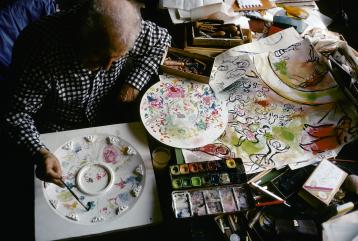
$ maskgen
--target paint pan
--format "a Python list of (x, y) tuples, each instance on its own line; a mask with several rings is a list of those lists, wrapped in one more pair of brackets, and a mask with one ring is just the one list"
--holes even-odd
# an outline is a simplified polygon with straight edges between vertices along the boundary
[(204, 186), (208, 186), (212, 185), (211, 176), (208, 174), (205, 175), (201, 177), (202, 183)]
[(204, 199), (204, 196), (202, 191), (195, 191), (190, 193), (191, 202), (192, 206), (192, 216), (199, 216), (206, 215), (207, 213), (206, 207)]
[(179, 175), (180, 173), (179, 165), (174, 165), (170, 167), (170, 173), (173, 175)]
[(183, 188), (187, 188), (191, 187), (191, 179), (187, 177), (185, 178), (181, 178), (182, 182), (182, 186)]
[(219, 191), (224, 212), (233, 212), (237, 211), (237, 207), (233, 193), (232, 188), (220, 188)]
[(189, 193), (187, 192), (176, 192), (172, 194), (173, 206), (175, 212), (175, 216), (178, 218), (183, 218), (192, 216), (191, 215), (190, 204)]
[(220, 183), (220, 177), (218, 173), (214, 173), (212, 174), (211, 175), (211, 180), (212, 184), (217, 185), (221, 184)]
[(218, 189), (210, 189), (204, 191), (204, 196), (206, 204), (207, 209), (209, 214), (215, 214), (222, 213), (223, 211), (220, 195)]
[(227, 159), (226, 162), (227, 167), (230, 168), (236, 168), (236, 163), (234, 159)]
[(217, 170), (217, 166), (215, 161), (210, 161), (207, 163), (208, 171), (216, 171)]
[(249, 205), (248, 194), (246, 190), (242, 187), (234, 187), (233, 190), (234, 195), (235, 199), (237, 205), (239, 210), (244, 210), (248, 209)]
[(181, 164), (179, 167), (180, 174), (188, 174), (189, 172), (189, 168), (188, 164)]
[(197, 173), (199, 171), (198, 166), (196, 163), (190, 163), (189, 166), (189, 171), (192, 173)]
[(172, 186), (175, 190), (176, 189), (182, 188), (182, 179), (178, 178), (174, 178), (176, 179), (172, 179)]
[(207, 170), (206, 167), (205, 163), (201, 162), (200, 163), (196, 163), (198, 168), (198, 171), (201, 172), (205, 172)]
[(230, 178), (228, 173), (221, 173), (220, 176), (220, 184), (229, 184), (230, 182)]
[(200, 187), (202, 185), (201, 178), (197, 176), (193, 176), (195, 177), (191, 177), (191, 185), (194, 187)]

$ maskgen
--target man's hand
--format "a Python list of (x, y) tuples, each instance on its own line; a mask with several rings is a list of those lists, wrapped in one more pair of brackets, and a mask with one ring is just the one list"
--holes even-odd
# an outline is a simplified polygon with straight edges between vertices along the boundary
[(61, 187), (64, 187), (60, 179), (62, 178), (62, 174), (60, 162), (58, 160), (51, 152), (44, 148), (43, 148), (39, 150), (40, 154), (40, 160), (37, 160), (36, 173), (37, 178), (47, 182), (51, 182)]
[(124, 83), (121, 89), (119, 94), (118, 99), (121, 102), (133, 102), (135, 100), (139, 93), (139, 90), (134, 87), (131, 85), (127, 83)]

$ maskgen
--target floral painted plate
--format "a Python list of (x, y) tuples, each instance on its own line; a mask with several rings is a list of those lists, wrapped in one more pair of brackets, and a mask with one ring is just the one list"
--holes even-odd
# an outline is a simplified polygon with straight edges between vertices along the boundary
[(268, 58), (270, 62), (271, 67), (278, 77), (286, 84), (293, 88), (303, 91), (320, 91), (336, 87), (337, 85), (329, 71), (328, 64), (324, 62), (324, 58), (316, 51), (308, 39), (305, 39), (284, 49), (280, 49), (270, 53)]
[(89, 208), (88, 212), (74, 197), (66, 188), (61, 188), (54, 184), (44, 182), (43, 191), (49, 204), (58, 215), (70, 221), (80, 224), (96, 224), (101, 223), (119, 218), (123, 213), (133, 206), (139, 197), (144, 186), (145, 174), (145, 169), (143, 161), (141, 157), (134, 147), (119, 137), (102, 135), (94, 135), (75, 138), (67, 142), (57, 149), (54, 153), (61, 163), (64, 181), (67, 185), (79, 198), (84, 205)]
[(169, 146), (180, 148), (196, 148), (211, 143), (223, 133), (227, 124), (228, 115), (225, 104), (216, 98), (209, 85), (169, 76), (161, 76), (161, 81), (149, 88), (143, 97), (140, 106), (140, 115), (145, 127), (152, 136), (161, 142)]

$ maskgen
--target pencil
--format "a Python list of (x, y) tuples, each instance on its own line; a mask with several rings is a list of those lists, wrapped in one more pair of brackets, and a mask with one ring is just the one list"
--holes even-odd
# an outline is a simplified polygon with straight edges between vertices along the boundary
[(260, 202), (255, 205), (255, 206), (259, 207), (260, 206), (266, 206), (270, 205), (281, 204), (285, 202), (282, 200), (272, 200), (274, 201), (269, 201), (260, 203)]

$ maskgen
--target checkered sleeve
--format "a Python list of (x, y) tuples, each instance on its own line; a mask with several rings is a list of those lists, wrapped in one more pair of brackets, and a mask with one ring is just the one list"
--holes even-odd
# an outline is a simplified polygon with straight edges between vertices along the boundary
[(5, 115), (5, 121), (10, 137), (18, 144), (24, 146), (33, 156), (41, 148), (46, 146), (40, 142), (39, 133), (35, 125), (32, 115), (38, 111), (41, 107), (45, 97), (49, 89), (49, 80), (45, 73), (37, 66), (31, 64), (31, 66), (26, 67), (19, 77), (20, 84), (12, 97), (11, 110)]
[(171, 41), (171, 37), (166, 29), (162, 28), (158, 26), (152, 22), (142, 20), (141, 27), (141, 31), (136, 41), (134, 46), (128, 54), (133, 57), (135, 65), (133, 69), (129, 74), (127, 82), (132, 85), (136, 88), (140, 90), (145, 86), (150, 79), (153, 74), (157, 74), (160, 63), (164, 54), (166, 50), (170, 45)]

